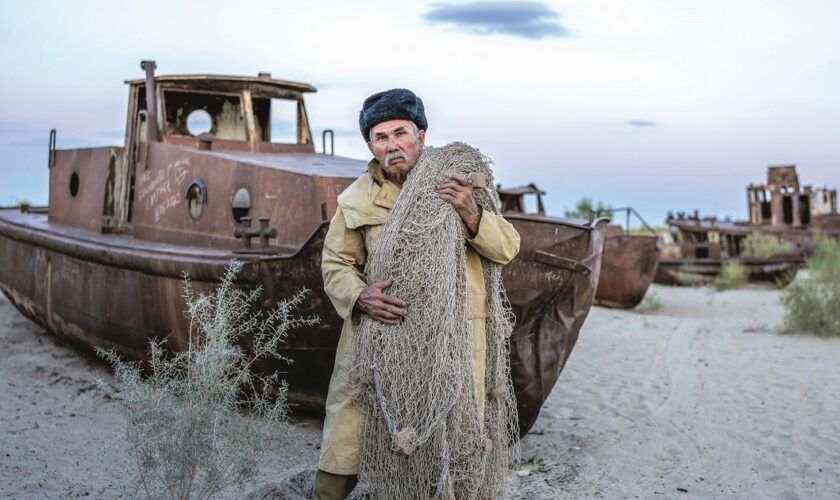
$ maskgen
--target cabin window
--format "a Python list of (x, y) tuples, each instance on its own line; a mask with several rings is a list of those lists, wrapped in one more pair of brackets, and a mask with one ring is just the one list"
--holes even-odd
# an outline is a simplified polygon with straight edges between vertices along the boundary
[(299, 104), (297, 100), (276, 98), (263, 98), (253, 97), (253, 112), (255, 119), (255, 134), (260, 141), (273, 143), (298, 144), (298, 110)]
[(187, 118), (187, 128), (189, 133), (193, 136), (198, 136), (201, 134), (210, 132), (212, 127), (212, 119), (209, 113), (203, 109), (197, 109), (192, 111)]
[(246, 141), (246, 126), (239, 95), (233, 94), (205, 93), (167, 90), (163, 92), (165, 108), (165, 135), (193, 136), (188, 125), (188, 120), (196, 110), (203, 110), (209, 117), (210, 124), (209, 133), (218, 139)]
[(75, 197), (78, 193), (80, 185), (79, 175), (75, 172), (73, 172), (70, 177), (69, 188), (71, 196)]
[(771, 202), (767, 201), (768, 202), (762, 202), (761, 204), (761, 208), (762, 220), (767, 220), (771, 219), (772, 215), (772, 207)]
[(810, 224), (810, 214), (811, 216), (809, 199), (807, 195), (799, 195), (799, 212), (800, 220), (801, 224), (806, 225)]
[(243, 217), (248, 217), (251, 209), (251, 196), (249, 190), (245, 187), (238, 189), (234, 195), (232, 202), (232, 213), (233, 217), (237, 223), (240, 223)]
[(193, 219), (198, 219), (202, 214), (207, 201), (207, 191), (204, 182), (199, 179), (195, 179), (188, 188), (186, 196), (189, 216)]
[(783, 222), (786, 224), (793, 224), (793, 201), (791, 196), (783, 196), (782, 202), (783, 216)]
[(530, 214), (539, 214), (539, 201), (537, 195), (533, 193), (530, 193), (523, 196), (523, 209), (525, 213)]
[(297, 143), (297, 113), (298, 105), (297, 101), (282, 99), (271, 99), (271, 143)]
[(695, 258), (700, 259), (704, 259), (709, 258), (709, 248), (705, 246), (700, 246), (695, 248)]

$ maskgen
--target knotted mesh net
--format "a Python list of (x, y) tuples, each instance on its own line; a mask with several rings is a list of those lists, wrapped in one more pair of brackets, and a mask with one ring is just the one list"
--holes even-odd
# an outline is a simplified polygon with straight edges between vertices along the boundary
[[(503, 491), (510, 467), (517, 458), (517, 416), (509, 369), (509, 338), (512, 332), (513, 316), (502, 285), (500, 264), (481, 258), (488, 305), (488, 318), (470, 320), (470, 293), (466, 270), (465, 228), (453, 206), (437, 197), (434, 186), (448, 181), (446, 174), (454, 173), (486, 179), (486, 188), (475, 188), (475, 200), (484, 210), (499, 213), (489, 160), (476, 149), (460, 142), (437, 148), (426, 147), (405, 182), (401, 192), (369, 256), (366, 272), (369, 284), (391, 277), (394, 283), (386, 292), (404, 299), (408, 305), (405, 319), (397, 326), (388, 326), (362, 316), (353, 345), (352, 375), (358, 389), (354, 399), (362, 414), (360, 449), (360, 482), (376, 499), (443, 498), (451, 499), (498, 498)], [(480, 397), (474, 377), (472, 321), (486, 321), (486, 351), (485, 394)]]

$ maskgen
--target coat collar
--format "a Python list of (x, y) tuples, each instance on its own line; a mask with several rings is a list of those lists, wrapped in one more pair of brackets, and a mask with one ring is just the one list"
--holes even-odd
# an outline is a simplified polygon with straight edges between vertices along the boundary
[(347, 227), (353, 229), (366, 225), (378, 225), (384, 223), (393, 207), (400, 192), (400, 188), (386, 179), (383, 171), (377, 160), (372, 160), (368, 165), (367, 171), (338, 196), (338, 205), (344, 215)]
[(390, 181), (385, 177), (384, 171), (379, 163), (377, 159), (372, 159), (368, 164), (367, 171), (374, 181), (380, 187), (374, 198), (373, 203), (381, 207), (389, 209), (393, 208), (401, 189)]
[(387, 181), (384, 171), (382, 167), (376, 158), (370, 160), (367, 166), (367, 171), (372, 178), (380, 185)]

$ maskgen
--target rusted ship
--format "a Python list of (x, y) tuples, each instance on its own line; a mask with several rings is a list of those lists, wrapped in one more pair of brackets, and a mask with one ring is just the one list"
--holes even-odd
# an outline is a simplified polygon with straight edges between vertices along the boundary
[[(632, 207), (611, 209), (613, 214), (626, 212), (626, 229), (619, 225), (613, 224), (607, 227), (601, 275), (597, 287), (595, 303), (604, 307), (630, 309), (635, 307), (641, 303), (654, 278), (658, 266), (659, 258), (660, 239), (655, 232)], [(635, 234), (630, 231), (630, 215), (635, 215), (646, 234)]]
[[(601, 271), (596, 288), (595, 303), (606, 307), (619, 308), (633, 308), (641, 302), (654, 277), (659, 257), (659, 239), (654, 231), (633, 208), (620, 208), (612, 210), (613, 213), (624, 212), (627, 217), (627, 232), (619, 225), (611, 224), (606, 227)], [(504, 215), (509, 216), (546, 218), (543, 200), (545, 192), (532, 183), (528, 185), (499, 189)], [(648, 234), (630, 234), (630, 215), (636, 215)], [(570, 219), (552, 218), (559, 224), (575, 224)]]
[[(520, 429), (523, 434), (534, 424), (543, 401), (548, 397), (576, 342), (579, 331), (593, 302), (601, 270), (603, 243), (609, 219), (602, 218), (586, 221), (578, 221), (547, 216), (542, 201), (543, 192), (533, 184), (511, 188), (498, 188), (502, 215), (514, 225), (521, 235), (521, 249), (516, 259), (503, 268), (503, 277), (506, 290), (516, 316), (515, 330), (511, 342), (511, 370), (519, 407)], [(564, 332), (561, 336), (554, 332)], [(543, 353), (535, 358), (535, 353)]]
[[(308, 84), (276, 79), (265, 73), (255, 77), (200, 75), (155, 76), (153, 60), (142, 63), (146, 78), (128, 81), (129, 95), (124, 146), (57, 150), (54, 130), (49, 141), (49, 206), (39, 210), (26, 207), (0, 209), (0, 289), (24, 314), (54, 333), (84, 346), (113, 347), (130, 359), (143, 359), (150, 338), (164, 338), (173, 351), (186, 347), (189, 326), (183, 314), (181, 272), (189, 272), (199, 291), (210, 291), (221, 279), (226, 265), (233, 256), (244, 262), (239, 286), (264, 288), (264, 308), (306, 287), (312, 290), (300, 313), (319, 315), (321, 324), (292, 331), (283, 350), (294, 364), (267, 362), (257, 368), (270, 372), (281, 368), (289, 385), (289, 398), (303, 410), (322, 411), (332, 369), (341, 322), (323, 291), (320, 267), (321, 246), (339, 193), (363, 172), (366, 162), (316, 152), (303, 96), (317, 90)], [(528, 431), (566, 363), (593, 299), (600, 269), (605, 219), (576, 224), (545, 217), (527, 217), (508, 215), (522, 236), (521, 254), (504, 269), (504, 282), (517, 319), (511, 350), (511, 363), (523, 434)], [(329, 130), (322, 135), (324, 151)]]
[[(823, 236), (840, 237), (840, 216), (837, 212), (837, 190), (800, 185), (795, 165), (768, 166), (767, 184), (747, 186), (748, 221), (720, 221), (715, 217), (702, 217), (696, 212), (690, 215), (683, 213), (669, 214), (667, 221), (675, 243), (663, 249), (655, 281), (664, 284), (699, 284), (708, 283), (718, 276), (725, 262), (735, 259), (747, 268), (750, 281), (768, 281), (783, 285), (790, 281), (813, 249), (816, 239)], [(752, 255), (744, 249), (747, 238), (753, 234), (768, 235), (782, 243), (785, 248), (768, 255)]]

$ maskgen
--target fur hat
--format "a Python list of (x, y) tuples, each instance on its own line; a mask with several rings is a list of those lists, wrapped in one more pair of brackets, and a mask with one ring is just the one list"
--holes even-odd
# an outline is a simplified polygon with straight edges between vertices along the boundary
[(362, 134), (366, 142), (370, 141), (369, 135), (371, 128), (384, 121), (400, 119), (410, 120), (415, 123), (420, 130), (427, 130), (427, 121), (422, 100), (411, 91), (406, 89), (391, 89), (371, 95), (365, 101), (359, 115), (359, 123)]

